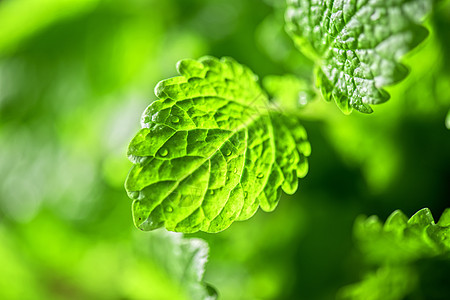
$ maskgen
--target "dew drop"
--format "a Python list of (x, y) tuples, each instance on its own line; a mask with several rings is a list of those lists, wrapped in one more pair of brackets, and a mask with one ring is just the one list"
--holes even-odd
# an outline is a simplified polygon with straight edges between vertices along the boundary
[(138, 191), (134, 191), (130, 193), (129, 192), (129, 197), (132, 199), (137, 199), (139, 197), (139, 193)]
[(144, 123), (149, 123), (150, 121), (150, 117), (146, 115), (146, 117), (145, 115), (143, 119)]
[(226, 156), (230, 156), (232, 153), (233, 152), (229, 149), (226, 149), (225, 154)]
[(138, 163), (142, 165), (143, 164), (147, 161), (148, 157), (146, 155), (145, 157), (141, 157), (138, 159)]
[(238, 170), (236, 169), (238, 168), (234, 168), (234, 173), (236, 174)]
[(179, 123), (179, 117), (175, 116), (174, 115), (171, 119), (171, 122), (175, 124), (178, 123)]
[(260, 179), (262, 179), (264, 176), (265, 175), (261, 172), (257, 174), (257, 178)]
[(209, 190), (209, 194), (212, 195), (215, 193), (214, 190)]
[(165, 148), (163, 148), (159, 150), (159, 155), (163, 157), (167, 156), (168, 154), (168, 150)]
[(164, 222), (159, 220), (157, 217), (150, 215), (146, 220), (142, 222), (139, 226), (140, 229), (146, 231), (154, 230), (163, 226), (164, 224)]
[(171, 206), (167, 206), (165, 209), (166, 212), (169, 213), (173, 212), (173, 208)]
[(244, 192), (244, 198), (247, 198), (248, 196), (248, 192)]
[(229, 176), (227, 176), (226, 179), (226, 181), (229, 181)]

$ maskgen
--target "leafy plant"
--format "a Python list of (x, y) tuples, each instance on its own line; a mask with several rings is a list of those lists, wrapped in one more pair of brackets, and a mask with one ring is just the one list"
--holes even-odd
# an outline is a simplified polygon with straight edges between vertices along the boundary
[[(429, 209), (425, 208), (416, 213), (409, 219), (399, 210), (392, 213), (383, 225), (376, 216), (358, 218), (355, 223), (354, 234), (366, 261), (374, 263), (380, 266), (377, 270), (366, 275), (363, 281), (343, 288), (339, 296), (344, 299), (402, 299), (409, 294), (423, 294), (429, 299), (434, 299), (433, 293), (439, 296), (445, 295), (446, 291), (421, 291), (420, 281), (430, 281), (430, 276), (433, 281), (443, 283), (440, 288), (448, 287), (448, 274), (441, 274), (435, 271), (430, 275), (429, 268), (424, 270), (423, 265), (432, 264), (437, 260), (441, 266), (450, 264), (450, 209), (446, 209), (436, 224)], [(434, 270), (439, 269), (434, 266)]]
[(142, 118), (142, 128), (129, 145), (128, 155), (135, 164), (127, 177), (126, 188), (133, 201), (133, 213), (135, 225), (144, 230), (149, 230), (164, 226), (170, 230), (186, 232), (204, 231), (215, 232), (225, 229), (234, 221), (248, 219), (255, 213), (259, 206), (266, 211), (274, 210), (278, 202), (281, 189), (290, 194), (296, 192), (298, 178), (306, 175), (308, 166), (306, 158), (311, 154), (305, 131), (295, 118), (285, 118), (278, 112), (270, 108), (267, 97), (257, 83), (257, 77), (247, 68), (226, 57), (220, 60), (210, 57), (205, 57), (199, 60), (181, 60), (177, 66), (180, 76), (160, 82), (154, 92), (160, 98), (148, 107)]
[(404, 80), (408, 73), (408, 69), (399, 62), (401, 57), (424, 40), (428, 32), (425, 28), (419, 25), (425, 15), (431, 10), (431, 0), (363, 1), (351, 0), (333, 1), (289, 0), (286, 14), (287, 28), (296, 44), (302, 52), (315, 62), (316, 84), (321, 91), (324, 98), (329, 101), (334, 100), (340, 109), (345, 113), (350, 113), (353, 108), (363, 113), (369, 113), (373, 112), (370, 105), (383, 103), (389, 99), (389, 95), (382, 87)]
[(430, 210), (425, 207), (408, 219), (400, 210), (395, 211), (389, 216), (384, 225), (379, 220), (375, 215), (369, 218), (361, 217), (356, 220), (354, 232), (356, 238), (361, 248), (368, 260), (378, 263), (405, 263), (423, 258), (444, 255), (450, 255), (450, 209), (447, 209), (442, 215), (439, 222), (435, 223)]
[[(179, 76), (161, 81), (154, 90), (158, 100), (149, 105), (141, 119), (142, 128), (129, 144), (128, 157), (134, 164), (126, 180), (125, 186), (132, 203), (134, 224), (142, 230), (153, 230), (164, 226), (167, 230), (189, 233), (201, 231), (214, 233), (224, 230), (234, 222), (252, 217), (260, 206), (265, 211), (273, 211), (278, 203), (282, 190), (289, 195), (297, 191), (298, 179), (306, 176), (311, 149), (305, 130), (298, 120), (296, 110), (309, 104), (317, 93), (302, 80), (292, 75), (268, 76), (263, 81), (267, 92), (260, 87), (257, 76), (246, 67), (227, 57), (219, 59), (208, 56), (197, 60), (187, 59), (177, 62)], [(420, 24), (432, 8), (432, 0), (360, 1), (353, 0), (335, 1), (289, 0), (286, 15), (286, 29), (303, 54), (313, 60), (316, 85), (325, 100), (333, 100), (346, 115), (354, 109), (365, 114), (374, 112), (371, 105), (383, 103), (390, 97), (385, 88), (405, 79), (409, 71), (402, 63), (402, 58), (425, 39), (429, 32)], [(355, 299), (400, 299), (416, 288), (419, 277), (410, 263), (425, 258), (433, 258), (448, 255), (448, 210), (436, 225), (428, 210), (421, 210), (409, 220), (400, 212), (394, 212), (383, 227), (377, 219), (358, 220), (355, 226), (355, 234), (360, 241), (368, 259), (382, 264), (378, 271), (369, 275), (363, 282), (343, 289), (340, 297)], [(393, 288), (379, 289), (380, 285)], [(407, 273), (417, 274), (408, 278)]]
[[(141, 120), (142, 128), (129, 145), (128, 156), (134, 164), (127, 178), (125, 186), (129, 196), (133, 199), (133, 216), (135, 225), (143, 230), (150, 230), (164, 226), (169, 230), (185, 232), (205, 231), (216, 232), (226, 229), (233, 221), (249, 219), (259, 206), (266, 211), (272, 211), (277, 205), (281, 189), (290, 195), (297, 190), (297, 178), (307, 175), (307, 159), (311, 149), (304, 129), (294, 117), (289, 117), (273, 109), (268, 98), (257, 82), (257, 77), (247, 68), (228, 58), (218, 59), (205, 57), (198, 60), (182, 60), (176, 65), (180, 76), (161, 81), (154, 90), (158, 99), (146, 109)], [(290, 1), (286, 15), (288, 29), (301, 50), (315, 61), (317, 82), (326, 100), (335, 99), (341, 109), (347, 113), (353, 108), (366, 113), (373, 112), (368, 104), (376, 104), (387, 100), (387, 94), (380, 87), (404, 79), (408, 70), (397, 61), (426, 36), (426, 30), (417, 24), (430, 9), (430, 3), (421, 1), (401, 1), (389, 3), (347, 1), (335, 3), (320, 1), (314, 5), (309, 1)], [(273, 78), (266, 79), (266, 85), (281, 103), (292, 103), (292, 95), (303, 93), (305, 98), (312, 98), (301, 81), (289, 80), (298, 85), (282, 95), (274, 91), (274, 87), (285, 85), (289, 76), (282, 80)]]
[[(309, 10), (299, 17), (302, 7), (311, 4), (316, 16), (333, 17), (337, 27), (352, 28), (351, 23), (363, 18), (365, 29), (385, 30), (382, 25), (398, 20), (420, 28), (418, 0), (290, 1), (289, 6), (296, 18), (291, 19), (283, 0), (200, 0), (132, 1), (108, 0), (18, 0), (0, 2), (0, 233), (0, 299), (205, 299), (217, 297), (206, 282), (212, 282), (220, 291), (219, 299), (333, 299), (340, 289), (351, 284), (340, 296), (365, 298), (448, 299), (450, 265), (440, 239), (432, 234), (438, 225), (408, 226), (396, 233), (385, 231), (384, 220), (373, 227), (361, 217), (359, 252), (355, 250), (350, 232), (356, 215), (376, 211), (379, 215), (398, 207), (409, 214), (426, 205), (437, 215), (448, 205), (449, 135), (450, 107), (450, 0), (436, 1), (424, 24), (430, 36), (409, 55), (388, 61), (387, 73), (408, 69), (409, 75), (396, 86), (375, 86), (383, 95), (386, 90), (392, 99), (381, 106), (367, 103), (376, 113), (344, 115), (338, 107), (323, 100), (328, 77), (321, 84), (319, 73), (327, 73), (327, 64), (343, 58), (338, 55), (323, 57), (314, 49), (315, 59), (306, 53), (309, 47), (296, 47), (293, 40), (303, 39), (306, 45), (317, 43), (303, 35), (302, 28), (336, 30), (319, 24), (296, 26), (314, 14)], [(210, 198), (202, 180), (195, 181), (184, 162), (179, 170), (172, 167), (173, 159), (163, 161), (172, 168), (151, 169), (159, 155), (129, 155), (135, 166), (124, 158), (127, 145), (140, 128), (136, 116), (155, 100), (142, 131), (148, 132), (139, 147), (148, 148), (160, 137), (151, 125), (153, 117), (168, 115), (165, 125), (175, 128), (170, 118), (175, 116), (173, 108), (188, 100), (172, 100), (175, 86), (163, 86), (159, 99), (151, 94), (158, 81), (177, 74), (171, 67), (181, 58), (198, 58), (208, 54), (218, 57), (229, 55), (255, 72), (228, 76), (228, 68), (248, 70), (231, 59), (195, 59), (184, 71), (199, 65), (207, 69), (205, 76), (177, 75), (187, 81), (178, 83), (190, 93), (199, 81), (204, 84), (198, 94), (209, 93), (209, 86), (226, 91), (232, 88), (236, 97), (232, 110), (216, 108), (202, 96), (192, 96), (195, 109), (223, 114), (222, 127), (233, 121), (246, 135), (242, 140), (236, 131), (234, 140), (244, 148), (264, 136), (256, 135), (259, 127), (272, 142), (251, 149), (259, 156), (247, 170), (273, 172), (255, 164), (264, 162), (264, 153), (271, 152), (274, 160), (297, 152), (302, 172), (311, 165), (308, 177), (299, 181), (299, 192), (288, 196), (281, 185), (275, 190), (267, 177), (246, 182), (248, 189), (271, 186), (277, 208), (269, 215), (259, 198), (220, 198), (217, 189)], [(227, 212), (239, 221), (244, 215), (239, 206), (255, 200), (255, 213), (248, 222), (235, 222), (217, 235), (201, 232), (184, 235), (161, 228), (143, 233), (130, 224), (130, 203), (124, 200), (124, 184), (129, 168), (141, 170), (135, 183), (168, 170), (180, 172), (196, 185), (178, 184), (169, 197), (160, 198), (158, 184), (128, 191), (142, 207), (142, 219), (136, 222), (141, 229), (149, 229), (148, 217), (163, 228), (170, 224), (180, 231), (220, 230), (218, 226), (208, 228), (209, 219), (199, 219), (178, 227), (178, 216), (192, 210), (167, 201), (179, 197), (180, 203), (200, 203), (219, 209), (229, 199), (238, 199), (238, 205)], [(375, 21), (362, 17), (376, 5), (373, 11), (410, 15), (410, 20), (382, 15)], [(301, 152), (285, 138), (304, 131), (303, 124), (309, 137), (301, 140)], [(341, 9), (361, 7), (352, 19), (337, 18)], [(189, 137), (201, 137), (205, 129), (199, 123), (198, 129), (187, 130)], [(295, 184), (299, 171), (276, 173), (293, 177), (285, 185)], [(199, 141), (198, 152), (209, 151), (206, 141)], [(218, 181), (231, 188), (226, 176), (219, 174)], [(171, 144), (166, 157), (182, 149)], [(290, 145), (294, 151), (277, 151), (277, 146)], [(158, 219), (157, 210), (163, 207), (170, 212)], [(225, 170), (234, 181), (234, 169), (230, 164)], [(333, 86), (331, 98), (343, 91)], [(407, 27), (398, 36), (416, 32)], [(346, 72), (335, 65), (337, 77)], [(314, 155), (306, 157), (312, 143)], [(332, 39), (327, 39), (325, 48), (332, 46)], [(246, 163), (239, 154), (233, 159)], [(278, 134), (285, 124), (290, 129)], [(343, 107), (355, 108), (343, 100)], [(209, 179), (218, 174), (203, 173)], [(273, 128), (273, 136), (263, 130)], [(410, 49), (407, 42), (398, 46)], [(424, 8), (432, 1), (423, 0)], [(288, 170), (298, 168), (288, 163)]]

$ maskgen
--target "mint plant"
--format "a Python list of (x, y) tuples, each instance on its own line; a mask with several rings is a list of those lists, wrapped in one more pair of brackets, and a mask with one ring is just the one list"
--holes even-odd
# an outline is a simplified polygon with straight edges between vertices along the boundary
[(128, 176), (125, 187), (133, 201), (133, 213), (135, 225), (144, 230), (150, 230), (164, 226), (169, 230), (187, 232), (203, 231), (217, 232), (227, 228), (234, 220), (244, 220), (250, 218), (260, 206), (265, 211), (272, 211), (278, 203), (281, 189), (290, 195), (296, 191), (299, 177), (305, 176), (308, 168), (307, 159), (311, 149), (304, 129), (295, 118), (287, 118), (269, 107), (269, 101), (257, 82), (257, 77), (247, 68), (228, 58), (218, 59), (205, 57), (198, 60), (181, 60), (176, 67), (181, 76), (160, 82), (155, 90), (158, 100), (151, 104), (144, 113), (141, 122), (142, 128), (129, 145), (128, 156), (135, 163)]
[(408, 52), (424, 40), (429, 32), (419, 24), (427, 13), (431, 10), (431, 0), (359, 1), (354, 0), (332, 1), (289, 0), (286, 15), (287, 29), (296, 44), (303, 53), (315, 62), (316, 85), (321, 91), (324, 98), (329, 101), (334, 100), (340, 109), (345, 113), (349, 113), (354, 109), (363, 113), (369, 113), (373, 112), (370, 105), (383, 103), (389, 99), (389, 95), (382, 87), (404, 80), (408, 73), (408, 69), (398, 61)]
[(368, 218), (362, 217), (358, 218), (355, 223), (354, 234), (364, 254), (370, 261), (378, 263), (406, 263), (423, 258), (450, 255), (450, 208), (444, 212), (436, 224), (429, 208), (424, 208), (408, 219), (400, 210), (393, 212), (383, 225), (375, 215)]
[[(134, 223), (139, 228), (146, 231), (163, 227), (170, 231), (189, 233), (200, 231), (214, 233), (226, 229), (235, 221), (246, 220), (253, 216), (260, 206), (263, 211), (272, 211), (276, 208), (282, 191), (291, 195), (298, 189), (298, 180), (307, 174), (311, 145), (295, 111), (298, 107), (306, 106), (317, 93), (302, 80), (289, 75), (265, 77), (264, 82), (265, 91), (258, 83), (258, 78), (250, 69), (228, 57), (219, 59), (208, 56), (196, 60), (188, 59), (180, 60), (177, 65), (178, 76), (161, 81), (155, 88), (156, 100), (148, 106), (141, 118), (141, 128), (129, 145), (128, 157), (134, 163), (124, 185), (131, 199)], [(334, 100), (343, 113), (348, 114), (355, 110), (366, 114), (374, 112), (371, 105), (383, 103), (391, 97), (384, 88), (404, 80), (408, 73), (408, 68), (402, 64), (402, 57), (423, 41), (429, 32), (420, 24), (432, 8), (432, 0), (359, 1), (355, 0), (325, 1), (291, 0), (286, 11), (286, 29), (301, 52), (314, 61), (315, 86), (326, 101)], [(370, 291), (382, 285), (399, 285), (394, 292), (375, 294), (375, 299), (400, 299), (413, 290), (416, 283), (414, 278), (405, 281), (403, 276), (415, 268), (409, 264), (421, 258), (448, 257), (448, 210), (436, 225), (428, 210), (422, 210), (408, 220), (400, 211), (393, 213), (384, 226), (375, 218), (357, 221), (355, 232), (368, 258), (383, 264), (376, 273), (371, 274), (361, 283), (344, 289), (340, 296), (352, 299), (369, 299)]]
[[(246, 67), (229, 58), (216, 59), (211, 57), (205, 57), (198, 60), (182, 60), (176, 65), (180, 76), (161, 81), (154, 90), (158, 99), (146, 109), (141, 120), (142, 128), (129, 145), (128, 156), (134, 164), (124, 185), (133, 201), (133, 216), (135, 225), (142, 230), (152, 230), (163, 226), (169, 230), (184, 232), (216, 232), (226, 229), (234, 220), (245, 220), (251, 217), (259, 207), (266, 211), (272, 211), (277, 205), (281, 189), (290, 195), (296, 191), (298, 177), (306, 176), (310, 149), (305, 130), (295, 117), (285, 115), (273, 109), (265, 91), (258, 84), (257, 77)], [(302, 51), (316, 62), (316, 83), (326, 100), (334, 99), (343, 112), (348, 113), (354, 108), (363, 113), (373, 112), (370, 105), (387, 101), (388, 95), (381, 87), (402, 80), (407, 74), (407, 68), (398, 62), (400, 58), (426, 37), (427, 31), (418, 24), (431, 7), (430, 1), (360, 2), (350, 0), (341, 2), (318, 1), (289, 1), (286, 16), (287, 28)], [(299, 82), (297, 88), (307, 90)], [(280, 99), (278, 103), (292, 101)]]
[[(388, 299), (392, 300), (401, 299), (410, 294), (420, 287), (420, 283), (431, 277), (434, 281), (443, 282), (447, 280), (437, 273), (421, 272), (420, 265), (432, 263), (436, 261), (441, 264), (450, 264), (450, 209), (446, 209), (436, 224), (429, 209), (424, 208), (408, 219), (401, 211), (397, 210), (390, 215), (383, 225), (376, 216), (358, 218), (355, 223), (354, 232), (355, 237), (366, 261), (379, 266), (377, 270), (366, 275), (361, 282), (343, 288), (340, 293), (340, 299)], [(427, 299), (432, 298), (432, 294), (428, 294)]]

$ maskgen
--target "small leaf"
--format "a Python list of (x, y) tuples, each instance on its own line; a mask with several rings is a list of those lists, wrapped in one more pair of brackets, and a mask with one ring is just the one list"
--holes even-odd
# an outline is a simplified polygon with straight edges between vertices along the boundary
[(256, 76), (247, 68), (228, 58), (218, 59), (206, 57), (199, 60), (181, 60), (177, 66), (180, 76), (161, 81), (154, 90), (159, 100), (152, 103), (145, 111), (142, 118), (142, 128), (130, 143), (128, 153), (130, 160), (135, 163), (127, 178), (125, 187), (133, 201), (133, 213), (135, 225), (143, 230), (150, 230), (164, 226), (170, 231), (193, 232), (197, 231), (216, 232), (226, 229), (233, 221), (249, 219), (259, 207), (266, 211), (271, 211), (276, 207), (282, 190), (289, 194), (296, 192), (299, 177), (306, 176), (308, 159), (311, 149), (304, 129), (295, 118), (287, 117), (270, 109), (267, 97), (258, 85)]
[(363, 113), (372, 113), (370, 105), (383, 103), (389, 99), (389, 94), (382, 88), (402, 80), (408, 75), (408, 69), (399, 62), (403, 56), (425, 39), (428, 33), (426, 29), (419, 25), (426, 14), (431, 10), (432, 0), (397, 0), (393, 1), (377, 0), (345, 0), (341, 1), (319, 0), (288, 0), (288, 8), (286, 14), (287, 30), (301, 51), (316, 62), (316, 83), (326, 100), (334, 100), (344, 113), (350, 113), (353, 108)]
[(445, 221), (441, 221), (436, 225), (429, 209), (425, 208), (418, 212), (408, 220), (404, 214), (398, 210), (391, 214), (384, 225), (374, 216), (367, 218), (361, 217), (356, 220), (354, 233), (359, 243), (361, 249), (369, 260), (380, 263), (402, 263), (428, 257), (445, 256), (450, 256), (450, 226), (446, 223), (446, 219), (449, 209), (445, 211), (441, 218)]

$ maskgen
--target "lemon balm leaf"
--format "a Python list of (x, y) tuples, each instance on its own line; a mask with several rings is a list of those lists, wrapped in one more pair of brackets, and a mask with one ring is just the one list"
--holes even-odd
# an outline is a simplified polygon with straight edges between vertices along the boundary
[(408, 75), (408, 70), (400, 61), (403, 56), (425, 39), (429, 32), (420, 24), (426, 14), (431, 10), (432, 0), (344, 0), (340, 1), (324, 0), (288, 0), (288, 8), (286, 12), (286, 22), (287, 30), (300, 50), (314, 61), (316, 66), (315, 70), (316, 84), (320, 89), (324, 98), (328, 101), (334, 100), (340, 109), (345, 113), (349, 113), (354, 109), (363, 113), (369, 113), (373, 112), (371, 105), (386, 102), (390, 96), (382, 87), (394, 84), (404, 79)]
[(418, 260), (419, 259), (440, 256), (450, 257), (450, 209), (447, 209), (442, 215), (439, 222), (435, 223), (432, 214), (428, 208), (424, 208), (408, 219), (401, 211), (397, 210), (390, 215), (383, 225), (375, 215), (367, 218), (361, 217), (356, 221), (354, 233), (365, 256), (368, 260), (380, 263), (384, 262), (397, 263), (404, 263)]
[(172, 231), (187, 232), (216, 232), (226, 229), (233, 221), (249, 219), (260, 207), (265, 211), (272, 211), (278, 203), (282, 191), (291, 194), (297, 190), (298, 178), (306, 175), (308, 168), (307, 158), (311, 150), (305, 131), (296, 118), (287, 117), (271, 108), (268, 98), (259, 85), (256, 76), (246, 67), (229, 58), (220, 59), (205, 57), (198, 60), (182, 60), (176, 65), (180, 76), (161, 81), (154, 90), (159, 100), (152, 103), (143, 114), (141, 122), (142, 128), (130, 143), (128, 151), (129, 158), (134, 164), (124, 185), (133, 203), (133, 214), (135, 225), (142, 230), (151, 230), (162, 227)]

